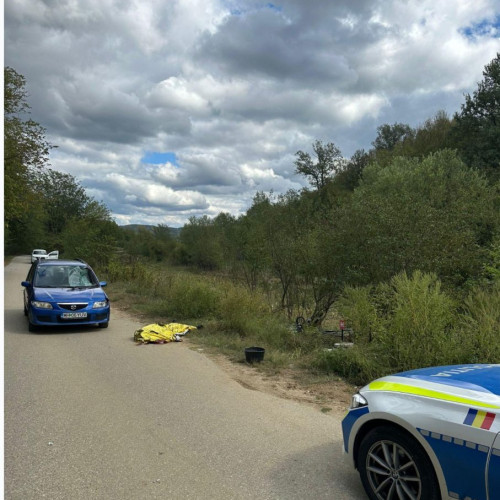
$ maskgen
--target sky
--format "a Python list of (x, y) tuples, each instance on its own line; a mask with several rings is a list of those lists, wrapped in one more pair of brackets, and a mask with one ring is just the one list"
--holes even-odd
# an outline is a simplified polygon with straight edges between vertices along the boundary
[(500, 51), (500, 1), (494, 0), (286, 0), (274, 2), (237, 0), (4, 0), (4, 62), (26, 78), (31, 117), (45, 128), (47, 141), (58, 147), (50, 152), (50, 167), (74, 176), (90, 196), (105, 203), (117, 224), (160, 224), (179, 228), (194, 216), (216, 217), (222, 211), (237, 216), (246, 212), (258, 191), (277, 194), (307, 186), (306, 180), (295, 173), (295, 153), (300, 150), (311, 153), (313, 141), (334, 142), (347, 159), (358, 149), (370, 149), (380, 124), (406, 123), (416, 128), (442, 109), (451, 117), (477, 87), (485, 67)]

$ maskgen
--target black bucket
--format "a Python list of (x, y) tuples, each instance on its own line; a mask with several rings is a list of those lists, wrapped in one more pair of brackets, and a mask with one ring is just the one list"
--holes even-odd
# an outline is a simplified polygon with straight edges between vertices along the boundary
[(263, 361), (265, 350), (264, 348), (260, 347), (248, 347), (250, 348), (245, 348), (245, 355), (246, 361), (250, 363)]

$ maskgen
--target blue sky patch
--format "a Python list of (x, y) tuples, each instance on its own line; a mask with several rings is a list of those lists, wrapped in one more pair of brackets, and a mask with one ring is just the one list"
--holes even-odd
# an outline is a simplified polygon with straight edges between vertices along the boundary
[(258, 5), (253, 8), (243, 9), (238, 7), (230, 9), (231, 15), (236, 16), (242, 16), (247, 13), (254, 11), (262, 10), (266, 9), (271, 10), (275, 12), (282, 12), (283, 8), (280, 6), (270, 2)]
[(500, 38), (500, 15), (498, 15), (492, 20), (486, 19), (482, 21), (460, 29), (460, 33), (466, 36), (467, 38), (472, 39), (483, 37)]
[(141, 159), (141, 163), (153, 164), (155, 165), (169, 163), (178, 166), (177, 158), (175, 153), (171, 152), (160, 153), (158, 152), (147, 152)]
[(267, 8), (280, 12), (283, 10), (281, 6), (278, 6), (272, 3), (267, 3)]

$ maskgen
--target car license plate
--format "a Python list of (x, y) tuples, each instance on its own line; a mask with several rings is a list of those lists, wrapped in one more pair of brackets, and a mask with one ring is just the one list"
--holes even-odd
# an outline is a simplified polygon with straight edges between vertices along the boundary
[(69, 312), (65, 313), (62, 313), (61, 317), (64, 319), (79, 319), (86, 318), (87, 316), (87, 312)]

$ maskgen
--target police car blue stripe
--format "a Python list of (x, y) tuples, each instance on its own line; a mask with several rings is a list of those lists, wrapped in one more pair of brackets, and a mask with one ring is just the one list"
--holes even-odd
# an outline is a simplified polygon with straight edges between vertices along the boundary
[(497, 472), (500, 471), (500, 449), (493, 448), (489, 466), (488, 482), (488, 486), (491, 500), (494, 500), (494, 494), (500, 492), (500, 474)]
[(445, 435), (418, 428), (418, 430), (432, 448), (440, 463), (447, 484), (449, 495), (453, 498), (486, 498), (486, 491), (484, 481), (489, 449), (487, 446), (480, 445), (476, 443), (451, 436)]
[(349, 411), (342, 421), (342, 427), (344, 442), (344, 451), (349, 452), (348, 447), (349, 437), (351, 433), (352, 428), (355, 422), (362, 416), (369, 413), (369, 408), (366, 406), (358, 408), (350, 409)]

